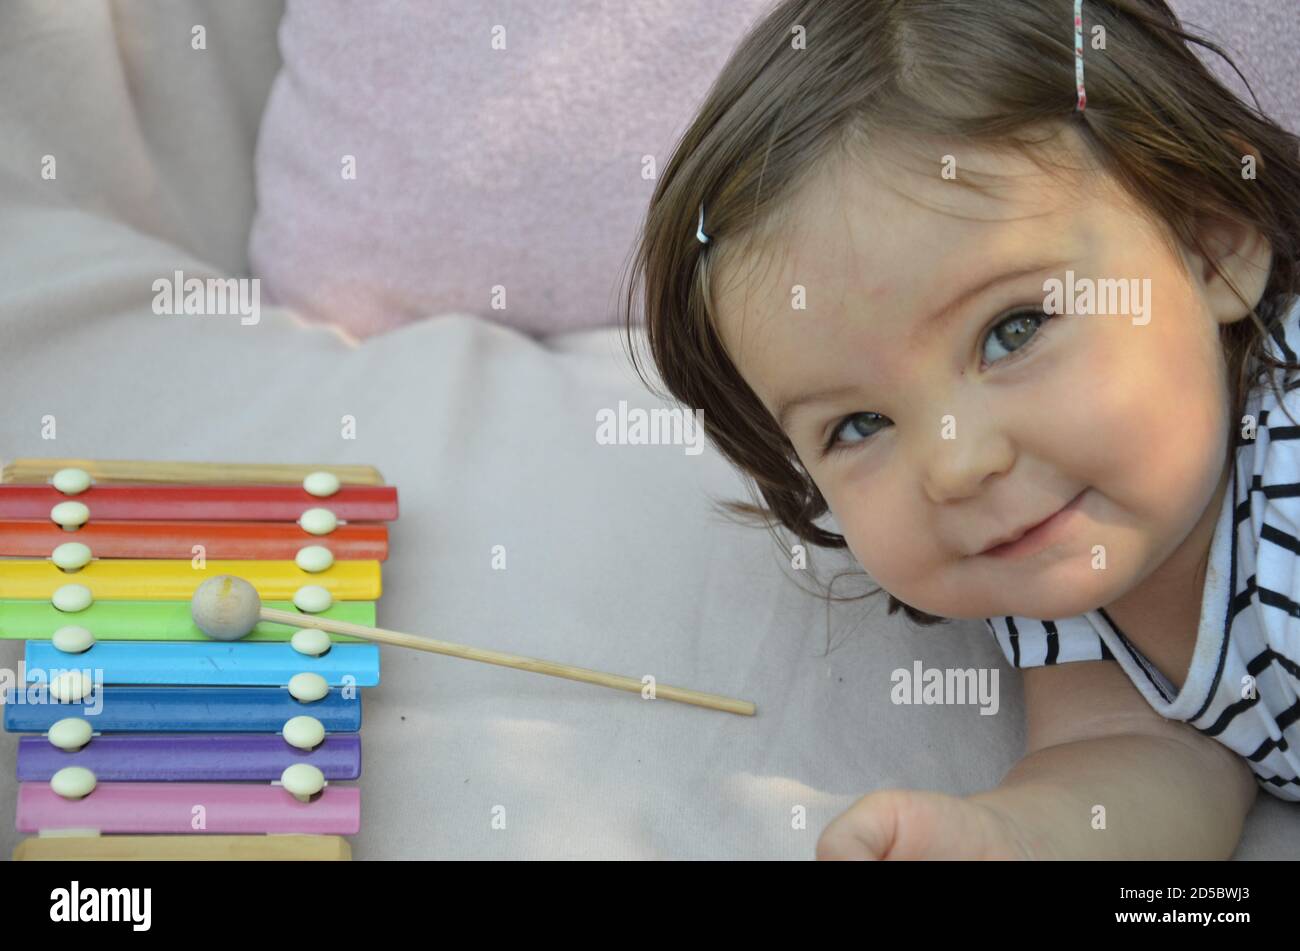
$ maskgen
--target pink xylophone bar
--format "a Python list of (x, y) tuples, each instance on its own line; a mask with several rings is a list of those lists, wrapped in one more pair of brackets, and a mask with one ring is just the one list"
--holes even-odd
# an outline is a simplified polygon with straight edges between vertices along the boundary
[[(253, 834), (303, 833), (333, 835), (355, 835), (360, 829), (360, 790), (356, 787), (327, 785), (311, 802), (301, 802), (282, 787), (268, 784), (214, 783), (153, 783), (113, 782), (98, 784), (90, 794), (80, 799), (66, 799), (45, 783), (19, 783), (16, 825), (19, 832), (36, 833), (63, 830), (96, 830), (103, 834), (170, 833)], [(196, 828), (196, 808), (202, 806), (202, 828)]]

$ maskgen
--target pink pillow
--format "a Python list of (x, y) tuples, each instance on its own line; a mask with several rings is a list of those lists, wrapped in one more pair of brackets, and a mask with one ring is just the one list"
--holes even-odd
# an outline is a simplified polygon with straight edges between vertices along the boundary
[[(656, 181), (643, 176), (643, 156), (653, 156), (656, 176), (735, 44), (772, 4), (770, 0), (645, 0), (639, 3), (568, 0), (562, 3), (383, 0), (359, 7), (348, 0), (290, 0), (278, 34), (284, 62), (263, 116), (256, 156), (258, 206), (250, 238), (250, 262), (265, 298), (362, 337), (443, 312), (469, 312), (537, 335), (611, 324), (618, 320), (619, 284)], [(355, 178), (345, 177), (347, 155), (355, 158)]]

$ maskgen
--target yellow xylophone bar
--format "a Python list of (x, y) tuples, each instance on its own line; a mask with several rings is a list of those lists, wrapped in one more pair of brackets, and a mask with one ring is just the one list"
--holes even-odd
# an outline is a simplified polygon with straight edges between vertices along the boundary
[(77, 468), (84, 470), (98, 483), (208, 483), (253, 484), (301, 483), (308, 474), (320, 471), (332, 472), (343, 485), (384, 485), (383, 477), (375, 467), (362, 465), (170, 462), (145, 460), (105, 460), (49, 458), (20, 458), (6, 464), (0, 472), (0, 483), (46, 481), (60, 469)]
[(346, 861), (351, 859), (350, 844), (340, 836), (285, 834), (281, 835), (112, 835), (60, 835), (28, 838), (19, 843), (13, 854), (13, 861), (190, 860)]
[(95, 560), (75, 572), (65, 572), (49, 560), (5, 559), (0, 570), (0, 599), (50, 599), (56, 590), (72, 583), (86, 586), (95, 599), (189, 600), (200, 583), (210, 577), (231, 573), (250, 582), (263, 600), (292, 600), (294, 593), (306, 585), (318, 585), (328, 590), (335, 600), (377, 600), (382, 594), (381, 569), (379, 561), (338, 561), (323, 572), (305, 572), (293, 561), (209, 560), (202, 569), (185, 560), (115, 559)]

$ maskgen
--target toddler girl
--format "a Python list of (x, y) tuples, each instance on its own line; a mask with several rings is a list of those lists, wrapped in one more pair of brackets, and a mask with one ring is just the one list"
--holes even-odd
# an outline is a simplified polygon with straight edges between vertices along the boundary
[[(764, 505), (731, 504), (823, 547), (846, 547), (911, 620), (983, 619), (1012, 665), (1023, 668), (1028, 750), (998, 788), (962, 798), (921, 791), (883, 790), (865, 796), (821, 833), (818, 857), (933, 858), (1068, 857), (1228, 858), (1257, 790), (1300, 801), (1300, 437), (1290, 379), (1300, 345), (1300, 171), (1296, 138), (1231, 94), (1188, 47), (1220, 48), (1187, 33), (1163, 0), (787, 0), (756, 25), (719, 76), (658, 182), (635, 260), (652, 360), (671, 395), (702, 414), (708, 436), (752, 482)], [(636, 282), (627, 293), (629, 332), (635, 319)]]

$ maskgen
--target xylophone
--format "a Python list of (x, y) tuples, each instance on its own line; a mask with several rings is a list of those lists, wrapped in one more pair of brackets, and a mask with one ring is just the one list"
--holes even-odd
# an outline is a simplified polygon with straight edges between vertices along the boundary
[(398, 517), (397, 493), (372, 467), (22, 459), (0, 470), (0, 637), (27, 641), (22, 668), (4, 694), (3, 728), (20, 735), (17, 753), (17, 830), (31, 835), (15, 849), (14, 859), (349, 859), (347, 836), (359, 833), (361, 768), (361, 689), (379, 684), (379, 647), (358, 637), (262, 620), (240, 641), (213, 640), (192, 619), (191, 600), (203, 582), (230, 573), (247, 580), (270, 609), (372, 628), (389, 541), (386, 523)]

